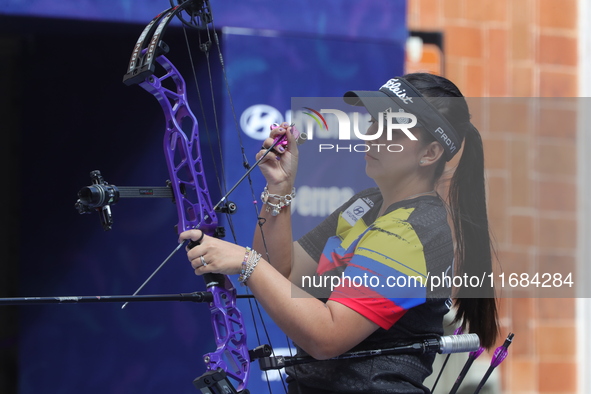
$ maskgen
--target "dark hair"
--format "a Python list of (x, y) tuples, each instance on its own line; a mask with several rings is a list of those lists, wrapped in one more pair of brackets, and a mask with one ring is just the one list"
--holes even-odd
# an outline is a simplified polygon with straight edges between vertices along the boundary
[[(425, 96), (454, 127), (464, 142), (460, 160), (451, 180), (449, 188), (449, 203), (456, 241), (455, 258), (455, 274), (482, 277), (482, 273), (491, 273), (493, 249), (490, 235), (487, 215), (484, 172), (484, 157), (482, 141), (478, 130), (471, 124), (468, 105), (457, 86), (445, 78), (431, 74), (415, 73), (403, 77)], [(454, 296), (457, 311), (454, 323), (461, 323), (463, 328), (479, 335), (482, 347), (491, 348), (494, 344), (498, 335), (497, 310), (494, 289), (460, 287)], [(435, 172), (435, 180), (440, 179), (445, 167), (445, 161), (442, 157)]]

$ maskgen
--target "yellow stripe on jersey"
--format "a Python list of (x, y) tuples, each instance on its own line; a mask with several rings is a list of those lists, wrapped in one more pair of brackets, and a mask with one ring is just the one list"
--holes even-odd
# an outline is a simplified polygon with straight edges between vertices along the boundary
[[(370, 229), (362, 238), (359, 242), (356, 249), (355, 254), (365, 256), (387, 266), (391, 267), (408, 276), (418, 277), (421, 276), (426, 279), (427, 271), (425, 258), (421, 242), (413, 228), (407, 221), (414, 208), (407, 209), (401, 208), (379, 218)], [(421, 281), (425, 284), (424, 280)]]
[(346, 249), (367, 229), (367, 225), (362, 217), (356, 221), (354, 226), (352, 226), (340, 215), (338, 218), (336, 235), (341, 239), (341, 246)]

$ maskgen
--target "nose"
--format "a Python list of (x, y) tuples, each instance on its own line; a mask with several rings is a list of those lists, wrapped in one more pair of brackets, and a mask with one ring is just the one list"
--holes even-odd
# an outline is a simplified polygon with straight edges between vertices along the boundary
[(376, 136), (376, 138), (369, 139), (371, 140), (369, 141), (373, 140), (375, 141), (377, 139), (382, 138), (384, 133), (382, 131), (381, 135), (377, 136), (376, 134), (378, 133), (379, 129), (379, 122), (375, 120), (372, 119), (372, 122), (368, 128), (365, 134), (368, 136)]
[(365, 139), (365, 143), (367, 147), (367, 152), (376, 151), (376, 146), (382, 145), (386, 143), (387, 139), (383, 131), (378, 137), (378, 133), (379, 127), (378, 122), (373, 122), (367, 130), (366, 135), (371, 135), (376, 137), (374, 138), (366, 140)]

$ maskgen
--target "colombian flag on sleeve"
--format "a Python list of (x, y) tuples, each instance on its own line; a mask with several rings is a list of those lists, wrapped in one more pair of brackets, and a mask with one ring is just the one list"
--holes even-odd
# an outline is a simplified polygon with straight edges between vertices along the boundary
[(363, 222), (359, 220), (343, 240), (334, 236), (326, 246), (319, 267), (319, 275), (340, 275), (340, 285), (333, 290), (330, 299), (343, 304), (363, 315), (383, 328), (388, 329), (402, 317), (407, 310), (425, 302), (426, 296), (427, 267), (421, 242), (413, 227), (407, 221), (414, 208), (401, 208), (381, 217), (368, 228), (354, 229)]

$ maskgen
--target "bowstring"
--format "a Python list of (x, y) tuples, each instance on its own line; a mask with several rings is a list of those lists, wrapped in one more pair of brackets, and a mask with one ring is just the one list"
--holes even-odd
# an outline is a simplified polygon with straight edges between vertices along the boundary
[[(226, 71), (218, 35), (213, 20), (211, 23), (214, 40), (217, 50), (223, 77), (234, 122), (234, 126), (241, 151), (243, 162), (243, 166), (246, 170), (250, 169), (250, 165), (246, 153), (234, 105), (230, 87)], [(258, 343), (262, 343), (259, 336), (259, 332), (257, 328), (254, 311), (252, 307), (253, 302), (255, 307), (264, 331), (265, 337), (273, 350), (273, 347), (267, 327), (264, 321), (260, 305), (256, 299), (249, 298), (248, 300), (255, 329), (255, 333)], [(247, 177), (253, 203), (252, 205), (256, 215), (261, 233), (261, 237), (264, 247), (264, 251), (268, 261), (270, 261), (265, 235), (262, 226), (265, 223), (261, 219), (253, 184), (251, 176), (249, 174)], [(287, 392), (286, 383), (280, 370), (279, 375), (285, 392)], [(264, 371), (269, 391), (271, 392), (270, 382), (268, 371)], [(250, 295), (250, 291), (247, 286), (246, 293)], [(288, 343), (288, 347), (291, 351), (289, 344), (289, 340), (286, 335)], [(209, 0), (206, 1), (209, 7)]]
[[(202, 98), (200, 86), (198, 80), (194, 59), (186, 28), (184, 24), (182, 24), (182, 28), (187, 49), (187, 53), (191, 67), (192, 75), (196, 90), (202, 117), (203, 124), (208, 147), (212, 158), (212, 164), (214, 171), (216, 180), (218, 184), (218, 189), (224, 193), (226, 189), (226, 185), (222, 183), (222, 179), (225, 179), (225, 171), (223, 161), (221, 163), (221, 170), (218, 168), (218, 164), (214, 153), (211, 135)], [(211, 74), (208, 49), (204, 48), (206, 44), (202, 42), (200, 33), (198, 34), (199, 40), (199, 46), (203, 53), (205, 54), (207, 61), (208, 74), (211, 82)], [(214, 119), (216, 124), (215, 128), (219, 131), (219, 127), (217, 123), (217, 114), (215, 114), (215, 103), (214, 105)], [(220, 143), (219, 145), (219, 157), (221, 157), (222, 152)], [(236, 239), (234, 232), (233, 234), (234, 239)]]
[[(198, 34), (200, 47), (205, 56), (210, 88), (215, 129), (219, 138), (220, 130), (214, 90), (209, 52), (212, 35), (218, 51), (218, 55), (232, 115), (243, 162), (243, 167), (248, 170), (250, 166), (245, 150), (230, 89), (218, 35), (212, 19), (210, 28), (208, 23), (198, 24), (206, 30), (208, 41), (204, 44), (200, 33)], [(213, 162), (213, 166), (219, 188), (224, 196), (227, 188), (222, 146), (218, 143), (221, 171), (218, 167), (211, 142), (211, 134), (206, 120), (204, 107), (189, 40), (184, 23), (183, 30), (194, 81), (196, 87), (209, 147)], [(263, 343), (256, 321), (256, 314), (263, 327), (264, 336), (273, 349), (269, 332), (265, 323), (260, 305), (256, 299), (248, 298), (249, 306), (258, 345)], [(251, 176), (247, 177), (256, 216), (258, 220), (258, 225), (267, 258), (269, 262), (269, 255), (266, 240), (263, 229), (264, 220), (261, 219)], [(224, 215), (231, 230), (233, 241), (237, 244), (237, 238), (234, 226), (232, 221), (231, 214)], [(270, 380), (268, 375), (268, 371), (264, 371), (269, 392), (271, 392)], [(287, 392), (286, 383), (280, 370), (279, 375), (285, 392)], [(209, 9), (210, 7), (209, 0), (205, 0)], [(288, 338), (288, 347), (291, 354), (291, 349)], [(246, 293), (250, 295), (250, 291), (246, 287)]]
[[(241, 150), (244, 168), (248, 170), (250, 166), (246, 155), (238, 120), (237, 119), (226, 71), (220, 44), (216, 29), (212, 20), (212, 25), (213, 35), (217, 48), (225, 84), (230, 104), (237, 136)], [(266, 220), (260, 216), (260, 212), (256, 200), (254, 189), (250, 175), (247, 178), (251, 192), (253, 204), (257, 219), (258, 227), (260, 232), (265, 254), (269, 263), (271, 260), (269, 254), (263, 226)], [(268, 342), (272, 346), (266, 324), (264, 322), (258, 301), (254, 299), (255, 304)], [(278, 372), (285, 392), (287, 392), (286, 383), (280, 369)], [(293, 355), (289, 337), (285, 335), (287, 346), (292, 357)], [(270, 382), (268, 378), (268, 372), (264, 371), (267, 378), (267, 383), (270, 387)], [(255, 330), (258, 340), (258, 331), (255, 323)], [(254, 302), (249, 297), (249, 303)], [(294, 368), (295, 373), (297, 379), (297, 372)], [(247, 287), (247, 293), (250, 294), (250, 292)], [(209, 4), (209, 0), (205, 0)], [(251, 307), (251, 314), (253, 312)], [(273, 356), (275, 356), (274, 349)], [(253, 319), (254, 322), (254, 314)]]

